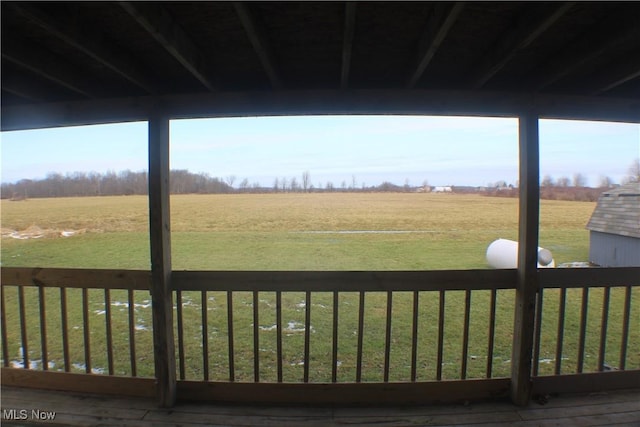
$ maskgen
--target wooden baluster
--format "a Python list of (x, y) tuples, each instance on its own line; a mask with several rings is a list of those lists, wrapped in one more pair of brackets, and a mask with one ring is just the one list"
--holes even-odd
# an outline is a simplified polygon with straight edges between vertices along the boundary
[(304, 364), (303, 381), (308, 384), (309, 380), (309, 374), (310, 352), (310, 336), (311, 322), (310, 324), (311, 316), (311, 292), (306, 290), (305, 305), (305, 332), (304, 341)]
[(281, 291), (276, 291), (276, 336), (277, 344), (276, 342), (277, 350), (277, 380), (280, 384), (283, 380), (282, 345), (282, 298)]
[(624, 311), (622, 329), (620, 356), (619, 364), (618, 368), (621, 370), (625, 370), (626, 366), (626, 357), (628, 344), (629, 330), (630, 319), (631, 303), (631, 286), (626, 286), (625, 290)]
[(41, 357), (43, 370), (48, 370), (48, 360), (47, 339), (46, 316), (46, 309), (45, 290), (43, 286), (38, 286), (39, 296), (40, 333), (41, 341)]
[(88, 309), (88, 289), (83, 287), (82, 292), (82, 299), (83, 321), (84, 345), (85, 369), (86, 374), (92, 372), (91, 360), (90, 339), (90, 327)]
[(365, 291), (360, 291), (359, 294), (358, 321), (357, 341), (356, 370), (356, 382), (361, 382), (362, 376), (362, 365), (363, 349), (364, 327), (365, 294)]
[(411, 354), (411, 381), (415, 383), (417, 376), (417, 362), (418, 322), (419, 298), (419, 292), (414, 290), (413, 295), (412, 327)]
[(203, 377), (204, 381), (209, 381), (209, 362), (208, 339), (208, 308), (207, 291), (201, 291), (201, 312), (202, 349)]
[(178, 349), (179, 377), (182, 380), (184, 380), (186, 376), (185, 358), (184, 351), (184, 335), (183, 312), (183, 304), (182, 291), (178, 290), (176, 293), (176, 309), (177, 327)]
[(445, 291), (440, 289), (439, 294), (439, 309), (438, 332), (437, 361), (436, 372), (436, 378), (438, 381), (442, 380), (442, 371), (443, 355), (444, 333), (444, 328), (445, 324), (444, 320), (445, 310)]
[(581, 306), (581, 316), (579, 334), (578, 352), (577, 363), (577, 373), (582, 373), (583, 371), (585, 350), (586, 333), (587, 323), (588, 308), (589, 292), (589, 287), (583, 288)]
[(603, 371), (604, 369), (606, 353), (606, 344), (608, 321), (608, 317), (610, 297), (610, 290), (609, 286), (604, 288), (604, 293), (602, 311), (601, 327), (600, 342), (598, 360), (598, 371)]
[(60, 301), (61, 313), (61, 322), (62, 334), (63, 348), (64, 368), (65, 372), (70, 372), (70, 354), (69, 350), (68, 327), (67, 302), (66, 292), (66, 288), (60, 288), (60, 295), (61, 303)]
[(385, 340), (384, 367), (383, 378), (384, 383), (389, 381), (390, 361), (391, 336), (392, 318), (392, 314), (393, 296), (392, 291), (387, 291), (387, 302), (386, 317)]
[(490, 309), (489, 328), (487, 354), (486, 374), (486, 378), (491, 378), (492, 376), (493, 359), (494, 347), (495, 333), (496, 319), (496, 307), (497, 293), (496, 289), (492, 289), (490, 295)]
[(233, 312), (233, 292), (228, 290), (227, 295), (227, 320), (228, 342), (228, 352), (229, 374), (229, 381), (235, 381), (234, 346), (234, 335)]
[(566, 306), (566, 288), (562, 288), (560, 291), (560, 295), (558, 319), (557, 339), (556, 342), (555, 369), (554, 371), (555, 375), (560, 375), (561, 371), (562, 357), (563, 342), (564, 334), (565, 318)]
[(112, 327), (111, 306), (110, 289), (104, 289), (105, 320), (106, 334), (107, 357), (108, 365), (108, 371), (109, 375), (114, 375), (113, 345)]
[(465, 290), (465, 304), (464, 321), (463, 338), (463, 342), (461, 360), (461, 379), (466, 379), (467, 371), (468, 348), (469, 340), (470, 314), (471, 292), (470, 290)]
[(260, 367), (259, 344), (259, 292), (254, 290), (253, 295), (253, 321), (254, 325), (253, 329), (254, 341), (254, 382), (260, 382), (260, 372), (259, 365)]
[(131, 374), (133, 377), (137, 376), (137, 360), (136, 355), (135, 332), (135, 327), (136, 323), (135, 316), (135, 303), (134, 294), (133, 290), (128, 290), (128, 311), (129, 333), (130, 360), (131, 366)]
[(29, 358), (28, 344), (27, 333), (26, 319), (25, 310), (25, 303), (24, 286), (18, 286), (19, 310), (19, 314), (21, 337), (22, 353), (23, 361), (23, 365), (24, 369), (30, 369)]

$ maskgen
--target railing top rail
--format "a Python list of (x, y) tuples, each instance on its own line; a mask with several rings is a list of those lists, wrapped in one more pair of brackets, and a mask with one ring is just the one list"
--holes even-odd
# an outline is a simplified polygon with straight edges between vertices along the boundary
[(1, 285), (26, 286), (37, 286), (67, 288), (127, 289), (136, 290), (149, 290), (151, 279), (150, 271), (142, 270), (91, 269), (57, 268), (1, 267), (0, 271)]
[[(347, 292), (360, 291), (418, 291), (511, 289), (515, 287), (517, 273), (515, 269), (493, 270), (446, 270), (424, 271), (172, 271), (172, 286), (174, 290), (189, 291), (341, 291)], [(151, 281), (150, 271), (142, 270), (54, 268), (0, 267), (2, 285), (82, 288), (149, 290)], [(612, 287), (617, 286), (640, 285), (640, 268), (636, 267), (620, 268), (592, 268), (542, 269), (538, 271), (541, 288)]]
[(640, 285), (640, 267), (626, 267), (622, 268), (570, 268), (548, 269), (539, 269), (540, 286), (543, 288), (572, 288), (595, 287), (612, 287), (617, 286)]
[(172, 276), (172, 285), (174, 290), (221, 291), (340, 291), (344, 292), (363, 291), (425, 291), (448, 290), (485, 290), (514, 288), (516, 281), (516, 270), (444, 270), (442, 271), (173, 271)]

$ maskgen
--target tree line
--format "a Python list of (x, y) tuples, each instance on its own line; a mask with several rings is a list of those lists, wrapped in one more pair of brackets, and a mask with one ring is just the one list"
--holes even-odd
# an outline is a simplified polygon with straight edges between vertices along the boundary
[[(310, 171), (303, 171), (300, 177), (276, 177), (271, 186), (262, 186), (257, 182), (250, 184), (248, 178), (243, 179), (235, 188), (236, 176), (232, 175), (223, 178), (213, 177), (206, 173), (193, 173), (183, 169), (170, 170), (170, 194), (272, 193), (289, 192), (429, 192), (432, 188), (425, 179), (420, 186), (411, 186), (408, 179), (400, 186), (386, 180), (379, 185), (369, 186), (357, 182), (356, 176), (352, 175), (350, 181), (344, 180), (336, 186), (332, 181), (312, 183)], [(109, 171), (103, 174), (96, 172), (48, 173), (44, 179), (23, 179), (13, 183), (2, 183), (0, 189), (2, 198), (22, 199), (32, 198), (96, 196), (131, 195), (148, 195), (148, 171), (135, 172), (128, 170), (119, 172)], [(576, 173), (570, 178), (565, 176), (555, 179), (548, 174), (543, 177), (540, 184), (541, 198), (550, 199), (577, 200), (594, 201), (604, 189), (612, 188), (616, 185), (610, 177), (602, 176), (596, 188), (586, 187), (586, 177), (580, 173)], [(518, 195), (517, 185), (509, 185), (504, 181), (498, 181), (483, 188), (452, 186), (453, 191), (462, 193), (477, 192), (488, 195), (514, 197)], [(634, 159), (622, 183), (640, 182), (640, 159)]]
[[(101, 196), (132, 195), (148, 195), (148, 171), (137, 171), (126, 170), (121, 172), (109, 171), (105, 173), (91, 172), (72, 172), (64, 174), (54, 172), (48, 173), (44, 179), (23, 179), (13, 183), (2, 183), (0, 189), (2, 198), (18, 200), (30, 198)], [(257, 182), (250, 184), (246, 177), (235, 188), (236, 178), (233, 174), (223, 178), (211, 176), (205, 173), (194, 173), (182, 169), (170, 170), (169, 186), (171, 194), (210, 194), (255, 193), (308, 192), (353, 192), (357, 191), (400, 192), (414, 191), (417, 187), (411, 187), (406, 180), (404, 187), (386, 181), (376, 186), (366, 187), (364, 183), (357, 187), (356, 179), (354, 175), (349, 184), (345, 181), (336, 186), (331, 182), (312, 184), (309, 171), (303, 172), (299, 181), (296, 177), (276, 177), (272, 186), (262, 186)], [(427, 185), (426, 180), (423, 185)]]
[[(23, 179), (13, 183), (2, 183), (0, 190), (3, 198), (21, 199), (26, 198), (99, 196), (130, 195), (148, 195), (148, 175), (147, 171), (134, 172), (129, 170), (119, 172), (109, 171), (103, 174), (95, 172), (75, 172), (63, 174), (53, 172), (48, 174), (42, 179)], [(187, 170), (170, 170), (170, 193), (175, 194), (190, 194), (194, 193), (209, 194), (228, 193), (233, 191), (232, 187), (221, 179), (204, 173), (192, 173)]]

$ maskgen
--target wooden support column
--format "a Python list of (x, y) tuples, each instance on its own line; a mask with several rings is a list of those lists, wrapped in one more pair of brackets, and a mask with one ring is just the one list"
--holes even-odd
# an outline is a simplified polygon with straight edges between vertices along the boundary
[(511, 383), (511, 399), (514, 404), (523, 406), (528, 404), (531, 396), (532, 384), (531, 373), (534, 336), (536, 297), (539, 282), (537, 272), (537, 258), (539, 215), (539, 146), (538, 115), (532, 111), (526, 111), (519, 116), (519, 235), (518, 260), (514, 328), (512, 348)]
[(169, 121), (167, 116), (158, 111), (154, 111), (149, 120), (149, 206), (151, 269), (151, 288), (156, 387), (160, 407), (172, 407), (176, 399), (176, 369), (173, 330), (173, 311), (171, 276), (170, 215), (169, 202)]

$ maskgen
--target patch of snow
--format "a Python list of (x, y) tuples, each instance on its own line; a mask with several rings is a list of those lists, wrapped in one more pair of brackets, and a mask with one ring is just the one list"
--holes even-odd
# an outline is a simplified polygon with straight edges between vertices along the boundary
[[(29, 363), (29, 369), (33, 370), (37, 370), (42, 362), (39, 360), (30, 360)], [(11, 363), (12, 368), (24, 368), (24, 361), (14, 360), (12, 360)]]
[[(305, 332), (305, 325), (301, 323), (293, 321), (289, 321), (283, 331), (292, 333), (299, 332)], [(272, 331), (277, 329), (277, 324), (269, 326), (259, 326), (259, 329), (263, 331)], [(310, 326), (310, 331), (315, 332), (313, 326)]]
[[(151, 302), (148, 300), (144, 300), (142, 304), (136, 303), (134, 303), (134, 308), (147, 308), (151, 307)], [(111, 303), (111, 306), (118, 307), (123, 307), (128, 308), (130, 303), (126, 302), (124, 302), (116, 301)]]

